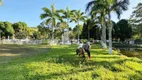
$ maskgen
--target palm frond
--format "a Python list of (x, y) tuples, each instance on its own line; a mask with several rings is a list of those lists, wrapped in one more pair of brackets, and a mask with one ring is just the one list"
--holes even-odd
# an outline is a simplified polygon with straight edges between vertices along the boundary
[(77, 22), (77, 19), (73, 18), (72, 19), (70, 22), (74, 22), (72, 21)]
[(124, 1), (115, 0), (115, 2), (111, 8), (110, 7), (110, 11), (115, 11), (118, 16), (118, 19), (120, 19), (120, 15), (122, 14), (122, 11), (124, 11), (128, 9), (129, 1), (130, 0), (122, 0)]
[(47, 14), (41, 14), (40, 17), (42, 19), (47, 18), (51, 15)]
[(51, 9), (52, 9), (52, 13), (56, 13), (56, 9), (54, 5), (55, 4), (52, 4)]
[(52, 22), (51, 18), (50, 18), (46, 20), (45, 23), (47, 25), (51, 23)]
[(88, 3), (87, 4), (85, 11), (86, 12), (90, 11), (90, 8), (92, 8), (95, 2), (94, 0), (92, 1), (91, 1)]
[(47, 13), (51, 14), (51, 13), (50, 9), (49, 9), (45, 7), (41, 9), (45, 12), (43, 13)]
[(81, 12), (81, 15), (84, 15), (84, 12)]
[(65, 12), (62, 8), (61, 10), (57, 10), (58, 13), (64, 13)]
[(68, 13), (70, 13), (70, 10), (68, 6), (66, 9), (67, 14)]
[(71, 10), (72, 13), (77, 11), (75, 10)]
[(52, 21), (52, 26), (55, 27), (56, 27), (56, 18), (53, 18)]

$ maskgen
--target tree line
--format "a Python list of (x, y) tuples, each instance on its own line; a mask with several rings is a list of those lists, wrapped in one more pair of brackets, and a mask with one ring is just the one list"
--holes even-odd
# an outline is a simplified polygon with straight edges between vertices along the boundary
[[(109, 53), (112, 53), (112, 27), (111, 14), (112, 12), (116, 12), (116, 13), (118, 16), (119, 19), (122, 12), (128, 9), (129, 1), (130, 0), (121, 0), (123, 1), (117, 0), (93, 0), (91, 1), (87, 4), (86, 11), (87, 13), (88, 11), (89, 15), (87, 18), (90, 18), (91, 22), (96, 22), (99, 26), (100, 24), (101, 30), (101, 43), (103, 47), (103, 48), (107, 48), (106, 41), (106, 25), (107, 23), (109, 27), (108, 28), (109, 44)], [(67, 24), (71, 21), (74, 21), (77, 25), (78, 27), (80, 23), (80, 21), (83, 21), (84, 23), (87, 22), (83, 20), (85, 20), (85, 16), (83, 15), (84, 13), (79, 10), (71, 10), (71, 12), (68, 8), (65, 10), (56, 10), (56, 9), (53, 4), (51, 7), (51, 11), (49, 8), (44, 7), (43, 10), (44, 11), (42, 15), (41, 13), (41, 19), (46, 19), (45, 22), (46, 26), (47, 25), (51, 24), (52, 34), (51, 40), (54, 45), (54, 27), (56, 27), (56, 22), (57, 20), (61, 22), (60, 23), (64, 21), (64, 19)], [(77, 30), (78, 36), (77, 35), (78, 39), (78, 43), (79, 41), (79, 35), (80, 31), (79, 30), (79, 26)], [(70, 14), (67, 14), (68, 13)]]
[[(123, 42), (127, 39), (130, 39), (132, 37), (133, 33), (131, 25), (127, 22), (129, 21), (125, 19), (123, 19), (121, 20), (116, 23), (113, 21), (112, 22), (113, 26), (112, 30), (112, 34), (113, 40), (121, 42)], [(101, 38), (100, 34), (101, 36), (101, 27), (95, 24), (95, 22), (92, 23), (92, 25), (90, 25), (91, 21), (92, 20), (88, 19), (86, 24), (85, 22), (83, 25), (82, 33), (81, 31), (80, 38), (83, 39), (87, 39), (100, 40)], [(110, 27), (106, 24), (107, 27), (106, 32), (108, 32), (108, 27)], [(106, 38), (108, 41), (108, 34), (106, 34)]]
[[(54, 43), (55, 31), (59, 29), (55, 28), (56, 27), (60, 27), (56, 24), (62, 24), (62, 22), (65, 22), (66, 24), (64, 28), (69, 28), (69, 23), (73, 21), (77, 24), (76, 25), (72, 30), (70, 36), (76, 38), (79, 42), (79, 38), (87, 38), (88, 40), (91, 38), (101, 39), (101, 43), (104, 49), (107, 48), (106, 40), (108, 39), (109, 41), (109, 53), (112, 53), (112, 40), (118, 40), (122, 42), (123, 42), (127, 39), (131, 38), (133, 36), (131, 35), (136, 35), (140, 38), (141, 34), (141, 12), (141, 3), (134, 9), (136, 9), (133, 13), (131, 19), (126, 20), (124, 19), (121, 20), (117, 23), (113, 22), (111, 18), (111, 15), (114, 11), (117, 15), (117, 18), (120, 19), (121, 15), (124, 11), (128, 10), (129, 0), (93, 0), (89, 2), (88, 3), (86, 7), (86, 14), (87, 12), (89, 16), (84, 16), (84, 13), (79, 10), (69, 10), (68, 6), (66, 10), (60, 9), (62, 10), (56, 10), (55, 6), (53, 5), (51, 6), (51, 10), (48, 8), (44, 7), (43, 10), (44, 11), (42, 15), (41, 13), (41, 19), (44, 19), (44, 24), (49, 26), (51, 27), (50, 30), (52, 35), (51, 38)], [(80, 25), (81, 20), (84, 24), (82, 25)], [(61, 34), (63, 34), (63, 30), (61, 30)], [(138, 35), (136, 34), (140, 34)]]
[(36, 35), (34, 34), (37, 33), (35, 29), (33, 28), (28, 27), (26, 23), (24, 22), (11, 23), (7, 21), (5, 22), (0, 22), (0, 30), (2, 30), (1, 35), (0, 37), (3, 38), (7, 38), (14, 39), (12, 38), (21, 39), (30, 38), (34, 39)]
[[(38, 26), (38, 30), (43, 34), (47, 33), (45, 32), (47, 31), (52, 32), (48, 34), (45, 36), (49, 36), (50, 37), (53, 44), (54, 44), (54, 38), (57, 37), (57, 35), (54, 33), (56, 33), (61, 36), (65, 35), (64, 34), (64, 32), (65, 30), (69, 32), (72, 29), (69, 27), (69, 23), (71, 22), (75, 22), (77, 25), (78, 26), (79, 26), (81, 21), (83, 22), (84, 21), (86, 16), (84, 16), (84, 13), (79, 10), (70, 10), (68, 6), (64, 11), (63, 9), (57, 10), (56, 9), (54, 5), (54, 3), (51, 7), (51, 11), (48, 7), (47, 9), (46, 7), (42, 8), (43, 12), (40, 16), (40, 18), (44, 21)], [(79, 35), (80, 31), (78, 27), (77, 31), (78, 43), (79, 41)], [(70, 36), (68, 33), (68, 37), (73, 37), (75, 36), (73, 35)], [(62, 37), (60, 37), (58, 36), (60, 38)], [(41, 30), (42, 29), (44, 30)]]

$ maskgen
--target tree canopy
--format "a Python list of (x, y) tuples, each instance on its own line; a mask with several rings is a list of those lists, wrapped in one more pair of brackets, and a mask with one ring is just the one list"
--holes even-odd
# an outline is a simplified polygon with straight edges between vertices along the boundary
[(26, 23), (25, 22), (21, 22), (11, 23), (7, 21), (5, 22), (0, 22), (0, 28), (2, 31), (1, 35), (2, 33), (1, 37), (4, 36), (5, 36), (7, 39), (9, 35), (9, 38), (14, 38), (14, 37), (18, 39), (22, 39), (27, 38), (27, 37), (32, 38), (34, 30), (32, 28), (28, 27)]
[(101, 36), (100, 32), (101, 32), (99, 25), (98, 27), (96, 23), (97, 22), (91, 21), (91, 19), (86, 20), (86, 23), (83, 24), (83, 29), (81, 34), (81, 38), (86, 39), (90, 39), (91, 38), (99, 40), (100, 38), (100, 34)]
[(141, 38), (142, 36), (142, 3), (140, 3), (133, 9), (135, 9), (132, 14), (130, 19), (129, 22), (132, 26), (134, 33), (136, 36), (138, 33), (138, 38)]
[(118, 25), (114, 27), (115, 29), (115, 31), (114, 31), (118, 39), (119, 37), (120, 41), (124, 42), (125, 40), (131, 38), (132, 36), (132, 29), (127, 20), (123, 19), (121, 20), (116, 24)]
[(11, 36), (12, 37), (13, 36), (15, 32), (13, 28), (12, 23), (8, 22), (0, 22), (0, 28), (2, 31), (2, 35), (0, 36), (5, 36), (6, 37)]

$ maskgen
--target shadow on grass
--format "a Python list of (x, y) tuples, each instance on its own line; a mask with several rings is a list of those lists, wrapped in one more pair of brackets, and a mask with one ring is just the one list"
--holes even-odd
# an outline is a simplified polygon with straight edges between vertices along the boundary
[[(74, 67), (76, 68), (72, 69), (65, 73), (63, 72), (58, 72), (57, 74), (57, 72), (49, 74), (38, 74), (31, 77), (31, 79), (53, 79), (54, 77), (56, 78), (60, 76), (60, 77), (65, 76), (76, 74), (82, 72), (94, 71), (99, 67), (104, 67), (104, 68), (109, 70), (113, 72), (123, 72), (122, 70), (115, 67), (113, 66), (116, 64), (123, 65), (124, 62), (129, 61), (141, 63), (142, 61), (139, 61), (131, 59), (123, 58), (121, 60), (120, 56), (109, 55), (105, 52), (102, 53), (102, 52), (103, 50), (98, 52), (94, 50), (93, 50), (92, 54), (93, 56), (93, 60), (89, 61), (88, 60), (84, 60), (81, 58), (75, 55), (75, 49), (77, 48), (73, 48), (69, 46), (67, 49), (67, 47), (61, 48), (56, 48), (56, 47), (50, 50), (52, 51), (47, 55), (47, 57), (49, 60), (46, 62), (50, 63), (61, 64), (67, 65), (69, 64)], [(99, 75), (95, 74), (94, 77), (98, 76)], [(126, 68), (130, 69), (132, 68), (130, 68), (126, 66)], [(100, 53), (101, 53), (103, 54), (97, 55)], [(51, 59), (48, 58), (53, 58)], [(88, 67), (89, 66), (91, 67)]]
[[(77, 47), (76, 45), (71, 45), (73, 46), (53, 46), (53, 48), (48, 51), (50, 52), (44, 52), (47, 54), (40, 54), (36, 56), (25, 58), (12, 62), (9, 64), (7, 64), (8, 67), (13, 66), (15, 66), (15, 64), (19, 66), (18, 64), (22, 64), (20, 65), (25, 67), (21, 67), (21, 68), (18, 72), (18, 69), (16, 73), (23, 75), (24, 75), (24, 78), (28, 80), (31, 79), (31, 80), (46, 79), (53, 79), (55, 76), (55, 78), (60, 77), (66, 76), (79, 73), (80, 72), (85, 72), (94, 71), (94, 73), (97, 68), (98, 70), (98, 67), (103, 67), (113, 72), (117, 72), (122, 71), (120, 68), (120, 70), (114, 67), (115, 64), (118, 64), (122, 65), (123, 63), (127, 61), (131, 61), (135, 62), (142, 63), (142, 61), (138, 61), (133, 59), (128, 59), (126, 58), (122, 59), (118, 56), (111, 55), (113, 56), (107, 55), (107, 53), (106, 52), (102, 50), (103, 51), (95, 51), (94, 48), (92, 52), (91, 50), (92, 56), (92, 61), (84, 60), (76, 55), (75, 51)], [(48, 73), (42, 73), (42, 68), (48, 67), (46, 66), (42, 66), (44, 67), (37, 68), (37, 66), (40, 66), (39, 62), (44, 62), (50, 64), (62, 64), (66, 66), (66, 65), (70, 65), (72, 68), (67, 70), (67, 72), (61, 72), (63, 71), (58, 72)], [(29, 64), (29, 65), (34, 62), (39, 64), (35, 64), (35, 68), (32, 69), (31, 67), (27, 68), (24, 64)], [(2, 67), (0, 67), (0, 73), (2, 72), (6, 72), (8, 69), (7, 67), (4, 69), (3, 70), (4, 66)], [(41, 69), (41, 72), (38, 72), (34, 74), (30, 74), (30, 72), (32, 72), (36, 70), (37, 69)], [(12, 70), (9, 72), (13, 72), (14, 68), (10, 68), (9, 70)], [(92, 76), (94, 76), (94, 77), (98, 76), (97, 74)], [(36, 48), (39, 49), (42, 51), (42, 48)], [(2, 74), (0, 75), (4, 76), (4, 74)], [(102, 55), (97, 55), (100, 54)], [(9, 73), (4, 73), (7, 74)], [(45, 65), (44, 63), (43, 65)]]
[[(63, 73), (65, 72), (58, 72), (54, 73), (54, 72), (50, 74), (37, 74), (29, 78), (32, 79), (54, 79), (52, 78), (57, 79), (57, 77), (61, 77), (65, 76), (68, 77), (67, 76), (76, 74), (76, 75), (81, 72), (84, 73), (82, 72), (87, 72), (94, 71), (94, 75), (93, 73), (92, 76), (92, 78), (95, 78), (99, 76), (99, 75), (95, 73), (95, 72), (97, 69), (98, 68), (103, 66), (104, 68), (109, 70), (113, 72), (124, 72), (122, 70), (115, 67), (114, 68), (114, 64), (120, 64), (120, 65), (127, 61), (132, 61), (134, 60), (125, 59), (123, 60), (119, 60), (111, 62), (105, 61), (95, 61), (85, 62), (83, 65), (82, 63), (83, 67), (79, 68), (79, 65), (77, 64), (74, 66), (77, 68), (72, 69), (67, 72)], [(125, 68), (132, 69), (130, 68), (126, 66)], [(136, 73), (141, 74), (141, 72), (139, 73), (136, 71), (135, 70)], [(129, 77), (134, 76), (136, 75), (132, 75), (130, 76), (129, 74)], [(57, 62), (58, 65), (60, 62)], [(63, 63), (66, 64), (66, 62)], [(70, 78), (71, 77), (68, 78), (69, 80)], [(89, 66), (91, 67), (86, 67)]]

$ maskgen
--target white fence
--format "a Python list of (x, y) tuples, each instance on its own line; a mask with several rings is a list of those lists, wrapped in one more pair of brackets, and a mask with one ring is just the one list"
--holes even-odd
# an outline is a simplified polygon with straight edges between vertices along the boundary
[(1, 44), (41, 44), (42, 42), (42, 40), (35, 40), (23, 39), (3, 39), (5, 40), (1, 40), (0, 43)]

